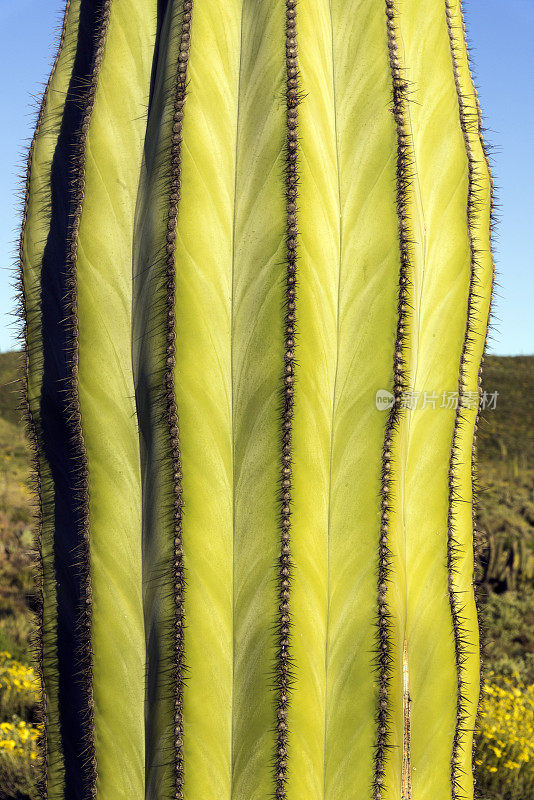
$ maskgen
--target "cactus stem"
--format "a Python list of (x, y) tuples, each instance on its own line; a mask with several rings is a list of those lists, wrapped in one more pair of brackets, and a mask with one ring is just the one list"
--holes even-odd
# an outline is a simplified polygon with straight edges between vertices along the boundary
[[(480, 409), (470, 404), (480, 378), (493, 273), (490, 255), (493, 188), (465, 46), (461, 0), (444, 0), (435, 7), (389, 0), (358, 13), (359, 3), (307, 2), (195, 5), (193, 0), (67, 0), (61, 42), (29, 152), (20, 247), (20, 287), (25, 355), (25, 411), (37, 488), (38, 670), (43, 685), (40, 795), (46, 800), (163, 795), (169, 800), (213, 794), (274, 797), (348, 795), (407, 800), (428, 788), (453, 800), (472, 797), (471, 750), (478, 689), (477, 614), (472, 590), (476, 438)], [(407, 389), (431, 387), (458, 389), (458, 409), (414, 420)], [(375, 415), (371, 399), (375, 384), (390, 390), (388, 411)], [(442, 183), (434, 156), (438, 149), (450, 166)], [(440, 268), (427, 286), (426, 268), (434, 259)], [(435, 319), (448, 337), (431, 335)]]
[(286, 217), (286, 280), (284, 334), (284, 366), (282, 378), (281, 451), (281, 490), (280, 494), (281, 514), (281, 547), (279, 559), (279, 579), (277, 687), (275, 776), (275, 797), (286, 798), (288, 726), (287, 722), (289, 689), (291, 681), (290, 668), (290, 603), (291, 556), (290, 551), (292, 430), (295, 372), (294, 341), (295, 337), (296, 305), (297, 191), (297, 162), (298, 142), (297, 127), (299, 96), (298, 88), (296, 0), (286, 0), (285, 34), (286, 54), (286, 132), (285, 155)]
[(173, 541), (174, 545), (173, 564), (174, 616), (173, 646), (174, 656), (173, 660), (174, 768), (174, 800), (182, 800), (184, 780), (183, 737), (183, 692), (185, 665), (184, 656), (184, 632), (185, 624), (184, 595), (185, 583), (182, 528), (182, 469), (180, 451), (179, 427), (174, 379), (176, 345), (175, 320), (175, 276), (176, 223), (181, 192), (181, 149), (184, 107), (186, 95), (193, 0), (184, 0), (182, 7), (182, 16), (171, 135), (170, 162), (171, 166), (166, 239), (166, 363), (164, 379), (165, 403), (165, 415), (168, 431), (173, 487), (172, 495)]
[(403, 346), (407, 330), (407, 290), (409, 282), (410, 242), (408, 234), (407, 197), (411, 167), (405, 121), (405, 106), (407, 102), (407, 84), (403, 77), (399, 59), (395, 19), (396, 7), (394, 0), (385, 0), (385, 7), (393, 101), (392, 109), (397, 133), (397, 155), (396, 196), (399, 236), (400, 260), (396, 334), (394, 351), (393, 380), (394, 401), (386, 423), (382, 456), (381, 487), (381, 518), (378, 555), (378, 607), (377, 660), (379, 683), (373, 788), (373, 800), (383, 800), (386, 753), (389, 745), (389, 732), (390, 716), (388, 699), (390, 680), (391, 650), (389, 613), (387, 602), (387, 583), (391, 565), (391, 554), (388, 541), (391, 482), (390, 466), (392, 454), (392, 436), (398, 425), (400, 410), (400, 399), (406, 385), (406, 379)]
[[(41, 689), (39, 698), (38, 715), (42, 728), (40, 740), (40, 760), (37, 787), (39, 796), (44, 800), (48, 799), (49, 733), (47, 716), (47, 699), (44, 674), (44, 568), (42, 543), (43, 521), (43, 499), (40, 460), (42, 448), (42, 436), (40, 424), (30, 406), (29, 389), (30, 361), (43, 357), (34, 350), (30, 353), (29, 326), (33, 321), (29, 316), (27, 304), (27, 289), (25, 285), (23, 265), (24, 257), (24, 242), (30, 197), (31, 171), (35, 145), (41, 129), (50, 86), (63, 48), (71, 0), (66, 0), (56, 54), (39, 108), (33, 136), (29, 147), (26, 164), (27, 168), (23, 194), (22, 221), (19, 242), (17, 283), (18, 295), (20, 302), (19, 317), (22, 321), (21, 336), (23, 347), (23, 362), (21, 378), (22, 390), (22, 414), (30, 447), (32, 482), (36, 498), (34, 544), (35, 558), (35, 610), (38, 623), (36, 627), (33, 643), (35, 652), (36, 671)], [(40, 324), (40, 319), (36, 319), (35, 324)], [(37, 367), (32, 363), (32, 370)]]

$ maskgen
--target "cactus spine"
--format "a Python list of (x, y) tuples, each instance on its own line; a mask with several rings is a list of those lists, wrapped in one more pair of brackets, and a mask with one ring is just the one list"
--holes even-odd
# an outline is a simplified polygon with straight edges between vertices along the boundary
[[(275, 798), (323, 800), (452, 800), (473, 797), (472, 742), (479, 690), (478, 620), (473, 587), (473, 492), (479, 384), (493, 281), (491, 246), (492, 181), (471, 77), (460, 0), (228, 0), (69, 0), (58, 51), (29, 154), (20, 254), (27, 415), (38, 491), (39, 612), (38, 661), (43, 688), (42, 797), (58, 798)], [(376, 396), (390, 398), (386, 411), (377, 409)]]

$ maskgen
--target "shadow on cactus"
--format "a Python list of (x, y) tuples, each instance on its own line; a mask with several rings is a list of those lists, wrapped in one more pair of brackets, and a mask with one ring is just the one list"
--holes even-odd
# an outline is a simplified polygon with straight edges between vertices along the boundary
[(479, 634), (473, 582), (475, 436), (478, 422), (479, 388), (493, 281), (491, 248), (492, 184), (470, 70), (460, 0), (239, 0), (68, 0), (57, 58), (42, 103), (29, 156), (20, 250), (27, 415), (38, 493), (39, 633), (37, 642), (42, 722), (40, 796), (53, 800), (198, 798), (372, 800), (473, 798), (472, 741), (479, 694)]

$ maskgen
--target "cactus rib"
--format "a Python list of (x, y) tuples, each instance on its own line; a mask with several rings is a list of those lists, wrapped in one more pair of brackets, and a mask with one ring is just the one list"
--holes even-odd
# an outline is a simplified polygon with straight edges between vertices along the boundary
[(41, 738), (39, 773), (37, 784), (40, 798), (47, 800), (48, 796), (50, 717), (46, 688), (44, 660), (44, 613), (45, 572), (43, 544), (44, 490), (41, 462), (43, 457), (41, 423), (37, 409), (33, 410), (30, 398), (30, 370), (37, 372), (42, 369), (42, 355), (36, 347), (30, 345), (30, 326), (40, 327), (40, 312), (30, 314), (27, 299), (29, 289), (24, 270), (24, 245), (30, 201), (30, 190), (34, 152), (44, 119), (50, 88), (64, 47), (71, 0), (66, 0), (63, 13), (56, 53), (39, 108), (37, 118), (26, 161), (26, 176), (24, 188), (21, 228), (18, 249), (18, 263), (17, 286), (20, 305), (19, 316), (22, 321), (21, 334), (23, 346), (23, 367), (21, 375), (22, 391), (22, 412), (31, 453), (31, 469), (36, 502), (35, 517), (34, 549), (36, 554), (35, 579), (36, 614), (38, 623), (35, 632), (34, 640), (36, 671), (41, 688), (38, 707), (39, 720), (43, 727)]
[(470, 344), (473, 336), (474, 298), (477, 282), (477, 257), (473, 230), (475, 210), (474, 157), (470, 146), (468, 127), (473, 125), (473, 120), (469, 120), (460, 82), (456, 53), (453, 35), (453, 25), (450, 0), (445, 0), (445, 6), (454, 78), (458, 97), (459, 117), (466, 150), (468, 170), (467, 221), (469, 244), (471, 257), (469, 289), (467, 304), (467, 321), (459, 368), (458, 391), (458, 403), (455, 418), (449, 465), (449, 494), (447, 550), (448, 589), (453, 628), (457, 676), (456, 718), (451, 757), (451, 788), (453, 800), (457, 798), (461, 790), (459, 775), (459, 750), (462, 745), (465, 732), (467, 699), (464, 689), (463, 667), (468, 640), (468, 635), (463, 626), (461, 600), (454, 584), (454, 573), (457, 569), (458, 553), (460, 546), (455, 535), (454, 501), (461, 496), (456, 481), (456, 468), (461, 455), (458, 451), (458, 434), (465, 402), (466, 376), (466, 367), (471, 354)]
[(392, 0), (386, 0), (385, 7), (391, 75), (392, 76), (393, 110), (397, 134), (397, 170), (396, 199), (399, 228), (400, 265), (393, 377), (393, 389), (394, 401), (389, 413), (386, 425), (383, 448), (381, 480), (381, 510), (378, 570), (378, 646), (377, 662), (379, 673), (379, 690), (373, 788), (373, 800), (381, 800), (383, 790), (386, 753), (389, 744), (388, 737), (389, 718), (388, 693), (390, 681), (391, 659), (390, 629), (387, 596), (387, 586), (391, 565), (391, 553), (388, 542), (388, 523), (390, 507), (392, 439), (398, 424), (401, 406), (400, 401), (407, 384), (406, 367), (403, 354), (403, 346), (407, 333), (407, 307), (410, 258), (407, 216), (407, 189), (409, 184), (411, 167), (408, 151), (408, 141), (404, 111), (407, 100), (406, 85), (399, 60), (396, 26), (396, 3)]
[(181, 800), (183, 793), (184, 765), (183, 760), (183, 693), (184, 671), (184, 590), (185, 586), (182, 533), (182, 483), (178, 415), (174, 388), (175, 346), (175, 252), (176, 224), (180, 199), (182, 123), (186, 92), (192, 11), (193, 5), (192, 0), (183, 0), (182, 14), (171, 139), (170, 160), (171, 166), (170, 189), (166, 242), (166, 320), (167, 332), (166, 365), (164, 378), (165, 392), (165, 405), (173, 483), (173, 536), (174, 556), (173, 560), (174, 626), (173, 702), (174, 707), (174, 787), (176, 800)]
[[(493, 235), (496, 225), (495, 200), (495, 186), (493, 178), (490, 154), (488, 147), (483, 135), (484, 128), (481, 109), (471, 61), (462, 3), (460, 2), (458, 10), (459, 14), (459, 24), (461, 40), (465, 51), (469, 73), (471, 77), (471, 87), (476, 109), (477, 123), (477, 132), (490, 184), (489, 207), (489, 249), (492, 273), (487, 316), (487, 322), (477, 381), (479, 397), (482, 391), (482, 379), (492, 314), (496, 269), (493, 253)], [(480, 566), (479, 550), (481, 543), (477, 525), (478, 495), (477, 456), (477, 437), (482, 408), (479, 403), (474, 424), (471, 458), (472, 470), (471, 474), (473, 489), (472, 523), (473, 527), (473, 560), (474, 566), (473, 583), (480, 641), (481, 681), (482, 685), (485, 674), (484, 656), (486, 651), (486, 634), (481, 614), (483, 600), (479, 589), (478, 570)], [(478, 729), (481, 695), (479, 691), (475, 718)], [(475, 737), (473, 739), (473, 760), (476, 746)]]

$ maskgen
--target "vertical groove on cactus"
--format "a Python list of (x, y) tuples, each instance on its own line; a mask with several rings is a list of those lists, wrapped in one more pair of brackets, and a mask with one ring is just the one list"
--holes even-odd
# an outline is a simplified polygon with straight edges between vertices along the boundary
[(386, 0), (387, 33), (393, 89), (393, 111), (397, 132), (397, 174), (396, 195), (399, 229), (400, 261), (396, 335), (393, 374), (393, 402), (387, 420), (383, 448), (381, 496), (381, 518), (379, 542), (378, 581), (378, 653), (377, 657), (379, 690), (373, 790), (373, 800), (381, 800), (384, 781), (384, 763), (387, 755), (389, 718), (388, 695), (391, 665), (389, 619), (387, 599), (387, 586), (391, 565), (391, 554), (388, 542), (388, 523), (390, 507), (392, 439), (399, 420), (402, 394), (407, 384), (403, 351), (403, 346), (407, 333), (407, 293), (410, 259), (407, 216), (407, 189), (410, 178), (410, 169), (404, 108), (407, 101), (406, 84), (402, 74), (398, 53), (396, 25), (396, 6), (394, 0)]
[[(72, 20), (73, 30), (69, 34), (75, 47), (75, 55), (63, 98), (62, 116), (48, 179), (50, 187), (50, 220), (40, 261), (40, 284), (43, 360), (39, 411), (42, 422), (43, 457), (50, 472), (54, 495), (54, 583), (57, 588), (57, 632), (58, 684), (57, 695), (62, 753), (56, 759), (61, 762), (49, 787), (49, 793), (63, 791), (76, 799), (89, 796), (95, 779), (91, 756), (92, 724), (87, 711), (90, 682), (90, 638), (82, 645), (82, 639), (87, 633), (85, 624), (90, 617), (90, 608), (86, 602), (86, 584), (89, 566), (84, 555), (84, 509), (81, 488), (84, 457), (75, 430), (72, 392), (74, 339), (69, 298), (72, 293), (69, 254), (77, 200), (73, 180), (73, 167), (80, 153), (83, 118), (96, 55), (101, 5), (87, 6), (82, 3)], [(71, 4), (72, 11), (79, 6)], [(89, 664), (86, 658), (89, 647)]]
[(186, 91), (192, 12), (193, 3), (189, 0), (183, 0), (182, 15), (171, 139), (170, 159), (171, 167), (170, 190), (166, 242), (166, 314), (167, 336), (165, 382), (165, 408), (168, 431), (173, 487), (173, 536), (174, 556), (173, 560), (174, 630), (173, 698), (174, 706), (174, 788), (176, 800), (183, 798), (184, 767), (183, 758), (183, 703), (184, 663), (184, 593), (185, 583), (182, 538), (182, 481), (177, 407), (174, 386), (174, 373), (176, 348), (175, 319), (175, 254), (176, 224), (180, 199), (182, 125)]
[[(233, 113), (239, 115), (232, 130), (235, 160), (228, 165), (235, 180), (230, 187), (231, 240), (230, 299), (231, 353), (221, 347), (217, 360), (225, 364), (227, 352), (231, 359), (231, 416), (229, 433), (234, 443), (229, 449), (232, 499), (229, 546), (232, 590), (230, 650), (232, 717), (229, 721), (231, 750), (230, 795), (237, 798), (274, 796), (275, 792), (277, 721), (280, 602), (281, 507), (280, 503), (282, 399), (281, 388), (285, 348), (284, 315), (287, 262), (287, 215), (284, 174), (287, 141), (286, 64), (286, 0), (234, 3), (235, 22), (228, 27), (241, 52), (235, 64), (230, 63), (230, 97), (236, 91)], [(218, 311), (220, 290), (226, 286), (224, 262), (213, 262), (214, 306)], [(211, 577), (210, 584), (226, 605), (225, 588)], [(221, 455), (226, 451), (225, 440), (217, 433)], [(227, 338), (225, 319), (221, 320), (222, 343)], [(219, 192), (224, 189), (225, 171), (223, 167)], [(226, 420), (221, 419), (221, 433), (226, 430)], [(226, 526), (224, 505), (220, 520)], [(220, 675), (225, 687), (226, 675), (222, 670)], [(217, 700), (218, 690), (209, 685)], [(211, 758), (204, 748), (203, 759)], [(222, 746), (227, 734), (219, 737)], [(205, 567), (196, 574), (207, 574)]]
[(70, 347), (70, 371), (66, 383), (69, 408), (69, 431), (72, 438), (78, 470), (77, 500), (79, 504), (79, 524), (81, 531), (79, 554), (82, 583), (82, 603), (78, 620), (79, 640), (78, 666), (84, 697), (83, 730), (82, 798), (97, 798), (97, 769), (94, 730), (94, 715), (92, 637), (92, 593), (90, 559), (89, 507), (89, 478), (87, 456), (82, 429), (78, 384), (79, 351), (78, 342), (79, 335), (78, 318), (77, 272), (78, 235), (83, 207), (86, 173), (86, 141), (97, 89), (99, 75), (110, 18), (111, 0), (104, 0), (100, 12), (100, 19), (96, 30), (94, 56), (77, 145), (77, 156), (73, 171), (72, 193), (74, 205), (67, 252), (66, 269), (67, 292), (66, 305), (68, 340)]
[[(36, 501), (34, 545), (35, 555), (35, 610), (37, 622), (33, 643), (35, 652), (36, 671), (40, 686), (38, 710), (39, 721), (43, 727), (40, 739), (40, 758), (37, 788), (40, 797), (47, 800), (48, 796), (50, 761), (49, 763), (50, 738), (54, 738), (54, 748), (59, 749), (59, 734), (56, 708), (52, 713), (48, 696), (54, 694), (55, 705), (57, 686), (52, 687), (48, 671), (45, 667), (45, 637), (51, 638), (52, 632), (45, 628), (45, 591), (50, 601), (54, 593), (53, 565), (45, 565), (45, 547), (43, 539), (45, 515), (49, 524), (53, 508), (51, 479), (43, 459), (42, 429), (39, 406), (30, 390), (30, 380), (43, 371), (42, 355), (40, 303), (29, 275), (25, 275), (25, 239), (30, 206), (30, 189), (32, 182), (32, 166), (36, 147), (47, 108), (49, 93), (64, 47), (71, 0), (66, 0), (55, 58), (44, 91), (26, 161), (26, 178), (24, 186), (21, 231), (19, 240), (17, 286), (20, 305), (19, 315), (22, 320), (21, 336), (23, 347), (22, 390), (22, 412), (31, 452), (31, 470)], [(54, 640), (47, 645), (51, 650), (55, 650), (56, 645)], [(53, 656), (54, 668), (58, 669), (55, 655)], [(35, 264), (31, 264), (32, 270), (36, 268)]]
[(409, 668), (407, 650), (407, 643), (405, 639), (403, 647), (403, 749), (402, 781), (401, 790), (401, 800), (412, 800), (411, 769), (410, 746), (410, 699), (409, 676)]
[(230, 408), (231, 422), (231, 479), (232, 483), (231, 522), (232, 529), (231, 536), (231, 656), (231, 708), (230, 759), (230, 795), (232, 794), (234, 782), (235, 740), (233, 722), (236, 702), (236, 687), (235, 683), (236, 663), (236, 543), (236, 458), (235, 411), (236, 402), (234, 380), (234, 324), (236, 261), (236, 238), (238, 187), (238, 156), (240, 125), (241, 92), (243, 48), (245, 6), (242, 2), (238, 13), (239, 25), (239, 34), (238, 38), (239, 54), (237, 73), (237, 96), (235, 130), (235, 156), (233, 189), (231, 270), (230, 283), (231, 303), (230, 312), (231, 316), (230, 325), (230, 364), (231, 398)]
[(285, 345), (282, 402), (281, 507), (281, 550), (279, 560), (279, 604), (277, 686), (277, 733), (275, 766), (276, 798), (286, 798), (288, 727), (287, 723), (288, 697), (290, 686), (290, 589), (291, 569), (290, 542), (291, 506), (292, 427), (294, 395), (296, 301), (297, 198), (297, 161), (298, 139), (297, 131), (298, 103), (297, 35), (296, 0), (286, 0), (286, 166), (286, 206), (287, 218), (286, 241), (286, 268)]
[(332, 100), (334, 111), (334, 128), (338, 210), (340, 223), (338, 250), (336, 305), (336, 349), (334, 379), (332, 393), (332, 426), (330, 434), (328, 461), (328, 511), (326, 540), (326, 602), (324, 676), (325, 686), (325, 693), (323, 723), (323, 782), (322, 791), (325, 798), (327, 793), (328, 718), (329, 680), (329, 646), (330, 624), (331, 572), (331, 518), (332, 484), (334, 438), (334, 425), (337, 382), (338, 380), (341, 290), (342, 248), (342, 231), (341, 220), (342, 212), (338, 125), (337, 118), (337, 99), (336, 88), (334, 30), (334, 12), (331, 0), (329, 0), (328, 7), (330, 30), (330, 42), (332, 66)]

